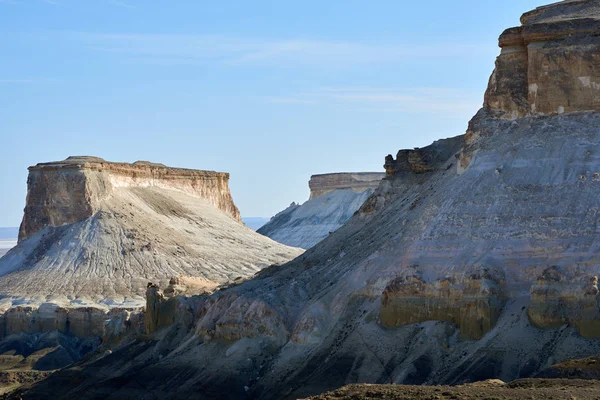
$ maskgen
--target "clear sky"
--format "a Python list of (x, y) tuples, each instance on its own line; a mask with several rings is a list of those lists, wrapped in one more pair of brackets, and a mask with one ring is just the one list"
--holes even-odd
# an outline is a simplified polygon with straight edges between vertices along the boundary
[(270, 216), (294, 202), (304, 202), (308, 197), (308, 180), (311, 174), (350, 171), (383, 171), (384, 157), (401, 149), (424, 146), (436, 139), (464, 133), (469, 119), (482, 104), (484, 90), (498, 53), (497, 38), (505, 28), (518, 25), (520, 14), (549, 1), (517, 0), (490, 1), (319, 0), (0, 0), (0, 226), (18, 226), (26, 198), (27, 166), (40, 162), (60, 160), (72, 155), (94, 155), (113, 161), (149, 160), (173, 166), (231, 172), (231, 194), (244, 216)]

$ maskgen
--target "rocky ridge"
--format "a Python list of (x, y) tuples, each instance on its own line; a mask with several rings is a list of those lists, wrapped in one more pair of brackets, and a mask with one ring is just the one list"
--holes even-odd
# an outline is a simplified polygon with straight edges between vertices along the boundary
[(287, 245), (306, 249), (310, 248), (341, 227), (356, 212), (379, 185), (385, 174), (381, 173), (338, 173), (334, 174), (313, 175), (308, 183), (311, 191), (309, 200), (301, 205), (293, 203), (286, 209), (277, 214), (266, 224), (257, 231), (279, 242)]
[[(472, 118), (466, 136), (443, 140), (424, 148), (402, 151), (386, 158), (387, 177), (346, 225), (290, 263), (261, 271), (256, 277), (209, 296), (178, 297), (177, 307), (156, 308), (155, 320), (170, 321), (148, 332), (152, 340), (137, 340), (95, 363), (84, 363), (58, 373), (22, 396), (27, 399), (40, 398), (50, 390), (59, 398), (138, 398), (150, 393), (157, 397), (185, 398), (200, 393), (206, 398), (302, 398), (350, 383), (455, 384), (491, 379), (506, 381), (529, 377), (561, 361), (600, 354), (597, 278), (600, 274), (599, 196), (600, 190), (600, 118), (593, 80), (599, 36), (586, 27), (600, 19), (599, 0), (559, 2), (523, 15), (523, 26), (503, 33), (500, 43), (503, 48), (486, 94), (484, 107)], [(507, 40), (515, 36), (516, 48), (508, 49)], [(160, 305), (170, 300), (150, 295)]]

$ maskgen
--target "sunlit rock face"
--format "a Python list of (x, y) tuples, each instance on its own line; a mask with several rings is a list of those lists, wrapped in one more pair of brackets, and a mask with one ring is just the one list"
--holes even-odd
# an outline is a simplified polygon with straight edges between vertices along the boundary
[(530, 114), (540, 114), (547, 115), (581, 111), (600, 110), (600, 36), (596, 35), (600, 27), (600, 9), (596, 0), (564, 1), (525, 13), (521, 19), (522, 26), (506, 30), (501, 36), (499, 41), (502, 52), (496, 62), (496, 69), (491, 78), (484, 105), (491, 110), (505, 112), (506, 116), (514, 118)]
[[(92, 399), (108, 387), (114, 397), (135, 398), (144, 394), (138, 383), (141, 377), (153, 377), (150, 389), (155, 396), (192, 396), (200, 390), (231, 398), (279, 399), (304, 397), (353, 382), (373, 383), (452, 384), (494, 378), (505, 381), (531, 376), (556, 362), (600, 354), (599, 327), (600, 223), (600, 109), (580, 74), (595, 71), (594, 36), (579, 28), (598, 17), (599, 1), (565, 1), (525, 14), (522, 28), (505, 33), (500, 43), (505, 45), (483, 107), (470, 122), (466, 135), (438, 141), (424, 148), (403, 150), (385, 160), (386, 177), (353, 217), (340, 228), (296, 259), (284, 265), (263, 269), (257, 276), (208, 296), (192, 297), (193, 324), (175, 322), (156, 331), (156, 346), (141, 340), (128, 348), (136, 357), (115, 357), (101, 364), (79, 366), (65, 373), (89, 377), (100, 370), (99, 376), (64, 393)], [(43, 398), (44, 390), (65, 379), (59, 374), (43, 382), (28, 398)], [(567, 23), (573, 35), (560, 39), (554, 26)], [(548, 60), (547, 77), (534, 60), (539, 56)], [(535, 100), (530, 95), (531, 83), (538, 83)], [(509, 53), (511, 36), (517, 44)]]
[(210, 171), (204, 171), (167, 167), (161, 164), (139, 161), (132, 164), (109, 162), (97, 157), (70, 157), (60, 162), (42, 163), (29, 168), (28, 191), (24, 217), (20, 228), (19, 239), (22, 240), (46, 227), (55, 227), (85, 220), (101, 209), (102, 201), (121, 188), (157, 188), (177, 190), (203, 199), (239, 221), (240, 217), (239, 211), (233, 202), (228, 186), (229, 174)]
[[(254, 232), (242, 224), (228, 187), (229, 173), (172, 168), (147, 162), (125, 163), (112, 163), (96, 157), (71, 157), (64, 161), (39, 164), (29, 169), (27, 202), (18, 245), (0, 259), (0, 339), (22, 332), (33, 335), (56, 331), (62, 334), (83, 338), (104, 338), (105, 343), (117, 343), (127, 335), (144, 332), (144, 318), (142, 313), (148, 281), (166, 286), (173, 279), (185, 283), (187, 295), (210, 292), (223, 283), (251, 276), (265, 267), (286, 262), (301, 254), (302, 250), (285, 246)], [(163, 319), (146, 318), (147, 330), (152, 331), (174, 320), (164, 314), (172, 301), (163, 306)], [(171, 296), (179, 289), (176, 285), (169, 288)]]
[(266, 266), (283, 263), (300, 254), (301, 250), (284, 246), (256, 233), (243, 225), (229, 191), (227, 173), (173, 168), (147, 162), (113, 163), (94, 157), (71, 157), (64, 161), (39, 164), (29, 169), (27, 204), (21, 227), (19, 244), (0, 259), (0, 295), (13, 298), (24, 298), (35, 305), (46, 302), (47, 298), (58, 297), (58, 304), (120, 306), (143, 305), (147, 282), (152, 281), (166, 285), (171, 278), (198, 279), (199, 290), (212, 289), (220, 284), (237, 278), (250, 276)]
[(311, 191), (309, 200), (301, 205), (294, 203), (276, 215), (266, 224), (258, 230), (258, 232), (286, 245), (307, 249), (312, 247), (338, 229), (352, 217), (379, 185), (384, 177), (385, 173), (335, 173), (333, 174), (313, 175), (308, 183)]

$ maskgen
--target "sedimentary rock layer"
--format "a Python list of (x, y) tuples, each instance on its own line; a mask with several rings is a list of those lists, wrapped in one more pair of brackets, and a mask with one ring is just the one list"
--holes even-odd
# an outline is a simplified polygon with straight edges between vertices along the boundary
[(173, 189), (203, 199), (239, 221), (240, 214), (232, 199), (228, 186), (229, 174), (216, 172), (166, 167), (161, 164), (139, 161), (132, 164), (109, 162), (97, 157), (70, 157), (61, 162), (41, 163), (29, 168), (28, 191), (24, 217), (20, 228), (19, 240), (25, 239), (46, 227), (55, 227), (81, 221), (91, 217), (100, 209), (102, 201), (111, 196), (112, 192), (121, 188), (150, 188)]
[[(12, 335), (23, 333), (28, 334), (38, 334), (57, 331), (64, 334), (81, 338), (88, 338), (92, 337), (105, 338), (108, 343), (117, 336), (125, 334), (128, 330), (141, 331), (143, 310), (139, 308), (121, 308), (75, 307), (64, 307), (51, 303), (45, 303), (38, 307), (26, 306), (15, 306), (3, 311), (0, 317), (0, 340)], [(117, 320), (121, 322), (120, 326), (114, 325)], [(108, 320), (112, 320), (113, 324), (106, 324)]]
[(309, 183), (311, 194), (310, 200), (300, 205), (294, 203), (289, 207), (276, 215), (266, 224), (258, 230), (258, 232), (286, 245), (308, 249), (312, 247), (333, 232), (340, 228), (362, 205), (369, 197), (385, 176), (385, 173), (341, 173), (338, 174), (313, 175)]
[(198, 278), (189, 286), (199, 291), (212, 289), (222, 283), (241, 277), (248, 277), (267, 266), (289, 261), (302, 251), (284, 246), (256, 233), (242, 224), (228, 188), (228, 174), (172, 168), (145, 162), (131, 164), (107, 162), (99, 158), (72, 157), (64, 161), (41, 164), (30, 168), (27, 200), (19, 244), (0, 260), (0, 295), (14, 299), (13, 305), (38, 306), (49, 301), (65, 307), (78, 307), (81, 303), (111, 307), (143, 305), (147, 281), (165, 284), (173, 277)]
[(480, 339), (495, 326), (503, 309), (506, 296), (503, 290), (503, 271), (482, 270), (466, 276), (451, 276), (431, 282), (427, 282), (421, 277), (416, 276), (400, 277), (389, 282), (382, 295), (382, 303), (380, 317), (382, 325), (390, 328), (428, 321), (445, 321), (455, 324), (464, 336), (470, 338)]
[(364, 172), (360, 173), (337, 173), (314, 175), (310, 177), (309, 186), (311, 192), (310, 196), (310, 200), (315, 199), (327, 193), (340, 189), (351, 189), (356, 192), (361, 192), (376, 189), (384, 176), (382, 173), (372, 172)]
[(597, 0), (576, 0), (562, 2), (537, 9), (522, 16), (522, 27), (508, 29), (500, 37), (499, 42), (502, 52), (496, 62), (496, 69), (491, 77), (484, 105), (489, 109), (503, 112), (513, 118), (529, 114), (561, 114), (567, 112), (600, 110), (600, 38), (597, 34), (600, 29), (599, 6)]
[[(151, 393), (157, 397), (184, 397), (202, 393), (209, 397), (280, 399), (302, 398), (353, 382), (422, 384), (453, 384), (492, 378), (508, 381), (532, 375), (555, 363), (600, 353), (599, 329), (600, 223), (600, 113), (593, 93), (578, 85), (580, 69), (592, 73), (596, 65), (596, 32), (586, 31), (581, 17), (595, 21), (600, 17), (600, 0), (560, 2), (524, 15), (524, 28), (514, 34), (530, 47), (512, 61), (506, 45), (487, 93), (486, 104), (470, 122), (466, 136), (443, 140), (421, 149), (406, 150), (386, 159), (387, 177), (348, 223), (287, 265), (263, 270), (255, 278), (208, 296), (194, 296), (193, 311), (175, 310), (172, 325), (159, 328), (154, 334), (156, 344), (141, 340), (96, 364), (82, 364), (49, 378), (24, 398), (41, 398), (58, 383), (86, 376), (87, 382), (58, 388), (57, 397), (97, 398), (108, 391), (114, 397), (133, 399)], [(536, 101), (529, 100), (530, 84), (537, 75), (549, 80), (538, 88)], [(532, 61), (531, 53), (541, 50), (550, 52), (541, 64)], [(556, 33), (565, 23), (573, 28), (571, 36), (565, 38)], [(537, 46), (543, 33), (548, 45)], [(184, 315), (195, 315), (193, 325)]]

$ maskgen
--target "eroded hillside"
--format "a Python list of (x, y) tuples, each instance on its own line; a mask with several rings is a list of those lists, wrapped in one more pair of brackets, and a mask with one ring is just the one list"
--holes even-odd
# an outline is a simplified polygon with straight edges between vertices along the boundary
[(321, 393), (352, 382), (422, 384), (453, 384), (495, 378), (507, 381), (530, 376), (558, 362), (600, 353), (600, 312), (598, 307), (600, 263), (599, 207), (600, 183), (600, 72), (597, 68), (600, 51), (600, 0), (570, 0), (525, 13), (522, 27), (507, 30), (500, 38), (501, 51), (482, 109), (471, 121), (466, 136), (442, 140), (422, 149), (404, 150), (385, 160), (388, 177), (348, 223), (297, 259), (278, 268), (266, 268), (257, 277), (214, 294), (163, 301), (156, 290), (148, 292), (157, 320), (170, 320), (145, 337), (93, 363), (83, 363), (54, 375), (22, 396), (27, 399), (39, 398), (51, 391), (59, 398), (137, 398), (151, 394), (159, 398), (230, 398), (293, 399)]

